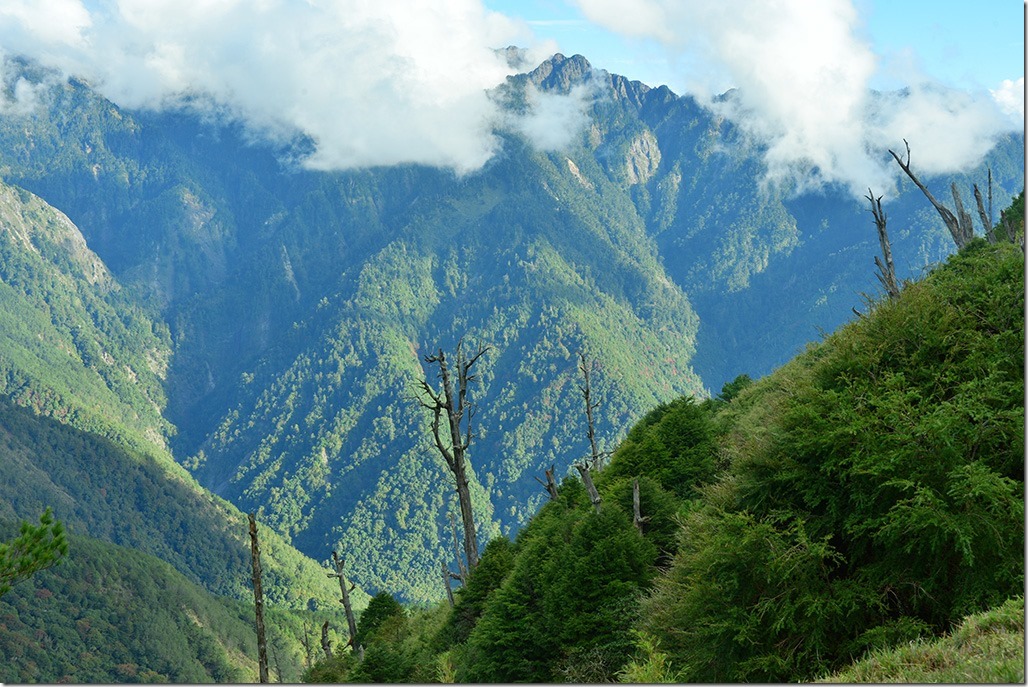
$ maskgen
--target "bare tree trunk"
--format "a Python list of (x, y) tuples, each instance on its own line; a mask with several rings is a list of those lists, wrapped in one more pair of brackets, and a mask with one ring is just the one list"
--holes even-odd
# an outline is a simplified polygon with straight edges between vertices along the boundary
[(313, 626), (308, 619), (304, 619), (302, 626), (302, 635), (300, 639), (304, 650), (304, 667), (308, 669), (312, 666), (314, 659), (314, 653), (312, 637), (313, 633)]
[(344, 607), (345, 614), (347, 619), (349, 634), (349, 640), (348, 645), (357, 651), (356, 640), (357, 629), (349, 596), (349, 592), (353, 590), (354, 584), (348, 588), (343, 569), (345, 565), (345, 559), (341, 559), (334, 550), (332, 556), (336, 571), (336, 573), (329, 573), (328, 577), (337, 577), (339, 581), (342, 597), (340, 600)]
[(271, 643), (271, 651), (272, 659), (276, 668), (277, 682), (281, 683), (283, 681), (282, 672), (279, 656), (278, 645), (280, 639), (277, 634)]
[(639, 483), (638, 479), (633, 479), (633, 522), (641, 536), (643, 533), (643, 525), (650, 520), (649, 516), (643, 517), (641, 514), (641, 504)]
[[(982, 195), (976, 183), (973, 189), (980, 220), (984, 228), (986, 240), (991, 244), (997, 243), (997, 237), (994, 232), (991, 221), (991, 212), (987, 214), (984, 205)], [(989, 193), (991, 197), (991, 169), (989, 170), (990, 178), (990, 184)]]
[(876, 275), (879, 281), (885, 289), (889, 297), (893, 299), (898, 298), (900, 294), (900, 288), (896, 278), (894, 264), (891, 251), (891, 247), (886, 228), (886, 216), (881, 205), (881, 196), (875, 197), (873, 193), (869, 187), (869, 194), (865, 197), (870, 201), (871, 207), (884, 259), (884, 264), (876, 255), (875, 262), (879, 271)]
[(579, 368), (583, 375), (584, 383), (578, 386), (584, 397), (586, 409), (587, 431), (591, 452), (590, 457), (584, 461), (574, 465), (580, 474), (591, 501), (597, 513), (601, 512), (601, 498), (591, 478), (590, 469), (598, 469), (605, 454), (600, 452), (596, 442), (594, 425), (593, 410), (599, 406), (599, 402), (592, 402), (589, 370), (589, 366), (583, 352), (579, 352), (580, 363)]
[(597, 513), (601, 512), (601, 498), (595, 486), (591, 477), (589, 466), (585, 462), (575, 464), (576, 469), (580, 472), (584, 486)]
[(451, 574), (445, 562), (441, 562), (441, 569), (445, 587), (448, 602), (451, 608), (455, 605), (454, 597), (451, 582)]
[(547, 480), (544, 482), (537, 477), (534, 477), (536, 481), (540, 483), (547, 491), (551, 500), (556, 500), (558, 496), (557, 486), (555, 482), (554, 473), (555, 466), (552, 464), (550, 469), (544, 471)]
[(259, 682), (264, 683), (269, 683), (267, 649), (263, 610), (263, 595), (261, 583), (261, 574), (260, 553), (255, 515), (253, 512), (248, 515), (251, 544), (252, 572), (255, 600), (255, 621), (258, 648)]
[[(422, 394), (417, 400), (423, 406), (433, 412), (432, 431), (435, 444), (454, 477), (464, 532), (464, 547), (468, 573), (473, 572), (478, 563), (477, 531), (474, 522), (466, 462), (467, 450), (473, 437), (471, 426), (475, 408), (467, 399), (468, 385), (477, 378), (470, 374), (471, 367), (488, 350), (489, 346), (480, 346), (474, 355), (465, 355), (462, 341), (458, 343), (455, 363), (457, 382), (455, 389), (446, 357), (441, 348), (437, 354), (427, 356), (423, 359), (430, 364), (438, 364), (442, 390), (437, 390), (425, 379), (420, 382)], [(449, 434), (448, 441), (444, 441), (441, 425), (444, 414), (447, 422)]]
[(331, 659), (332, 655), (331, 648), (331, 643), (328, 637), (329, 622), (326, 620), (323, 624), (321, 630), (321, 647), (325, 655), (326, 659)]
[[(456, 521), (452, 512), (448, 511), (447, 515), (451, 525), (451, 531), (454, 549), (454, 553), (459, 572), (459, 578), (462, 583), (467, 581), (468, 571), (461, 557), (458, 541)], [(450, 577), (449, 571), (447, 577)]]
[(988, 167), (988, 211), (989, 227), (991, 228), (994, 224), (992, 182), (991, 167)]
[(954, 181), (951, 185), (951, 192), (953, 196), (956, 210), (956, 215), (961, 234), (965, 245), (971, 241), (974, 237), (973, 226), (971, 216), (965, 209), (958, 189)]
[(593, 410), (599, 406), (599, 402), (593, 403), (591, 399), (591, 392), (589, 370), (589, 366), (583, 353), (579, 351), (580, 363), (580, 369), (583, 375), (584, 380), (584, 384), (579, 387), (583, 395), (586, 407), (587, 427), (587, 431), (591, 452), (591, 467), (599, 470), (601, 455), (597, 447), (594, 425)]
[(904, 139), (906, 147), (906, 162), (904, 163), (896, 153), (890, 149), (889, 151), (901, 168), (926, 197), (935, 208), (946, 225), (959, 250), (965, 246), (971, 237), (965, 236), (964, 230), (956, 216), (936, 199), (922, 182), (915, 176), (910, 167), (910, 144)]

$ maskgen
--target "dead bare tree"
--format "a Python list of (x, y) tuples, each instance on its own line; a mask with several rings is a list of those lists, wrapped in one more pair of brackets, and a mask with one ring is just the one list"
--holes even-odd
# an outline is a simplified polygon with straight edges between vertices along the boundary
[(869, 194), (865, 197), (869, 200), (877, 231), (883, 256), (884, 262), (876, 255), (874, 259), (878, 270), (876, 276), (890, 298), (894, 299), (900, 296), (900, 287), (896, 277), (894, 264), (891, 251), (891, 247), (886, 228), (886, 215), (881, 205), (881, 196), (875, 196), (869, 187)]
[[(420, 380), (421, 395), (417, 399), (420, 405), (432, 412), (432, 433), (435, 445), (453, 476), (458, 497), (464, 533), (464, 549), (468, 572), (473, 572), (479, 561), (476, 527), (474, 523), (467, 471), (467, 452), (473, 438), (472, 425), (474, 406), (467, 398), (468, 387), (477, 377), (469, 372), (477, 360), (489, 350), (490, 346), (480, 346), (474, 354), (466, 355), (462, 339), (457, 346), (453, 372), (442, 348), (435, 354), (425, 356), (424, 361), (431, 365), (438, 365), (442, 388), (438, 389), (426, 379)], [(447, 423), (448, 436), (444, 436), (442, 425), (444, 416)], [(456, 387), (451, 373), (456, 372)]]
[(1007, 240), (1015, 245), (1019, 246), (1023, 251), (1026, 250), (1023, 217), (1020, 217), (1020, 230), (1018, 226), (1019, 216), (1012, 212), (1003, 212), (998, 226), (1001, 228)]
[(997, 237), (992, 225), (991, 216), (991, 168), (989, 174), (990, 212), (986, 213), (982, 196), (977, 184), (973, 184), (973, 192), (979, 214), (979, 218), (985, 230), (985, 237), (990, 244), (997, 242)]
[[(951, 184), (951, 192), (955, 202), (956, 213), (951, 211), (938, 201), (912, 171), (910, 165), (910, 145), (904, 138), (906, 149), (906, 163), (891, 149), (889, 151), (901, 168), (921, 191), (935, 208), (946, 225), (959, 250), (963, 249), (974, 237), (973, 227), (971, 217), (964, 209), (960, 194), (955, 183)], [(985, 233), (987, 237), (991, 232), (991, 224), (986, 224), (984, 210), (981, 214)], [(981, 203), (979, 199), (979, 208)]]
[(259, 681), (263, 683), (269, 683), (267, 646), (265, 632), (263, 606), (264, 606), (261, 574), (260, 553), (255, 514), (250, 512), (248, 516), (251, 545), (252, 576), (255, 600), (255, 623), (258, 647)]
[(349, 635), (348, 647), (350, 646), (356, 651), (361, 652), (355, 644), (355, 640), (357, 632), (356, 624), (349, 596), (349, 592), (355, 588), (355, 584), (351, 583), (348, 588), (343, 570), (345, 565), (345, 559), (340, 558), (336, 552), (332, 550), (332, 558), (336, 572), (326, 574), (330, 577), (334, 577), (338, 578), (342, 597), (340, 600), (343, 605), (348, 625)]
[(279, 655), (278, 646), (281, 641), (281, 635), (274, 635), (271, 645), (271, 654), (276, 670), (277, 682), (283, 682), (283, 675)]
[(329, 659), (332, 657), (331, 646), (331, 642), (328, 636), (329, 623), (327, 620), (323, 622), (321, 630), (321, 646), (326, 658)]
[(448, 510), (447, 515), (450, 522), (452, 539), (454, 548), (454, 554), (459, 572), (457, 575), (449, 574), (449, 576), (462, 582), (466, 581), (468, 575), (468, 571), (460, 555), (460, 551), (458, 541), (456, 519), (452, 512)]
[(643, 525), (650, 520), (650, 516), (641, 516), (641, 503), (639, 483), (638, 478), (633, 480), (633, 523), (641, 535), (643, 532)]
[(302, 625), (302, 634), (300, 638), (301, 644), (304, 650), (304, 667), (309, 668), (314, 664), (314, 651), (313, 642), (314, 624), (308, 619), (304, 617)]
[(601, 404), (592, 400), (589, 370), (589, 365), (584, 354), (580, 350), (578, 354), (580, 362), (579, 368), (583, 375), (583, 383), (578, 386), (583, 395), (586, 407), (587, 431), (591, 452), (590, 457), (574, 465), (579, 472), (586, 489), (597, 513), (601, 511), (601, 498), (592, 480), (590, 471), (599, 469), (601, 460), (605, 457), (606, 452), (600, 452), (596, 443), (593, 411)]
[(556, 500), (558, 497), (557, 487), (554, 476), (554, 472), (555, 466), (552, 464), (550, 469), (544, 471), (546, 481), (544, 482), (536, 476), (533, 478), (542, 485), (549, 495), (551, 500)]
[(451, 607), (455, 606), (455, 602), (451, 583), (451, 578), (453, 574), (449, 569), (445, 562), (441, 562), (441, 569), (448, 602)]

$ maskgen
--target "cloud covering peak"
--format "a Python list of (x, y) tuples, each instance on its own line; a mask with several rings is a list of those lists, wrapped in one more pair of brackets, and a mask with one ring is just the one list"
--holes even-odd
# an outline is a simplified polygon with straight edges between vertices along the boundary
[(313, 168), (332, 169), (415, 163), (452, 168), (460, 172), (477, 169), (493, 155), (499, 142), (492, 131), (499, 115), (487, 92), (512, 72), (504, 56), (491, 48), (530, 39), (528, 28), (500, 14), (486, 11), (478, 0), (383, 2), (376, 0), (192, 0), (97, 0), (8, 0), (0, 6), (0, 49), (7, 53), (27, 55), (70, 76), (82, 77), (118, 105), (129, 108), (160, 108), (208, 102), (262, 135), (285, 141), (301, 132), (313, 139), (317, 150), (304, 163)]
[[(596, 90), (582, 87), (565, 96), (531, 91), (529, 112), (517, 118), (503, 112), (488, 92), (514, 72), (500, 46), (534, 44), (529, 25), (485, 9), (481, 0), (1, 0), (0, 5), (0, 54), (19, 54), (87, 81), (119, 106), (130, 108), (202, 107), (246, 124), (251, 133), (286, 143), (302, 133), (314, 143), (313, 153), (302, 162), (313, 169), (357, 168), (412, 163), (451, 168), (462, 174), (482, 167), (498, 150), (497, 129), (521, 133), (543, 151), (563, 147), (580, 132)], [(839, 183), (861, 197), (869, 185), (889, 195), (899, 174), (885, 151), (910, 140), (919, 172), (930, 174), (963, 170), (978, 163), (1001, 134), (1023, 126), (1023, 79), (975, 94), (943, 89), (918, 77), (905, 93), (874, 94), (869, 87), (881, 61), (863, 37), (862, 19), (851, 0), (575, 0), (590, 21), (626, 35), (656, 40), (665, 46), (672, 61), (691, 66), (684, 74), (686, 89), (766, 148), (766, 180), (800, 190)], [(0, 113), (26, 112), (38, 95), (29, 83), (18, 83), (12, 98), (0, 95)], [(534, 65), (556, 50), (554, 44), (527, 55)], [(714, 97), (729, 85), (736, 88), (728, 99)]]
[[(1006, 85), (1000, 96), (1007, 100), (1006, 115), (988, 93), (973, 94), (944, 89), (912, 74), (914, 85), (903, 94), (874, 95), (870, 85), (879, 61), (867, 41), (862, 39), (863, 23), (851, 0), (575, 0), (587, 18), (617, 33), (660, 41), (675, 60), (693, 67), (683, 74), (686, 88), (766, 147), (767, 182), (779, 182), (800, 190), (828, 183), (841, 184), (859, 198), (869, 186), (890, 194), (898, 174), (885, 150), (902, 148), (903, 138), (910, 140), (919, 173), (932, 174), (958, 171), (979, 163), (1001, 134), (1023, 125), (1008, 115), (1016, 112), (1016, 84)], [(729, 99), (714, 98), (726, 82), (737, 88)]]

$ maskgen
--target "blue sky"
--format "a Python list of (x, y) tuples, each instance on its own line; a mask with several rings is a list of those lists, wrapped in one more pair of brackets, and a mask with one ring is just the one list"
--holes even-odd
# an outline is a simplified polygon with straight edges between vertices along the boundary
[[(980, 0), (972, 4), (965, 0), (853, 0), (861, 24), (854, 27), (855, 33), (870, 44), (880, 61), (880, 68), (871, 84), (879, 89), (906, 85), (904, 77), (916, 68), (922, 75), (952, 87), (967, 89), (996, 89), (1004, 79), (1015, 80), (1024, 76), (1024, 4), (1010, 0)], [(596, 66), (653, 85), (665, 83), (678, 92), (684, 90), (680, 76), (664, 50), (655, 40), (626, 37), (586, 19), (576, 2), (569, 0), (485, 0), (486, 6), (505, 15), (525, 20), (539, 39), (553, 39), (561, 52), (583, 54)], [(627, 8), (633, 3), (621, 2)]]

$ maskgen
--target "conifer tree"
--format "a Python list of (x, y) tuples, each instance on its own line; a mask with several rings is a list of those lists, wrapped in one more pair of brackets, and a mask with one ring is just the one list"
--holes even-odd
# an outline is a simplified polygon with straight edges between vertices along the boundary
[(21, 524), (19, 536), (8, 542), (0, 543), (0, 597), (9, 591), (14, 583), (38, 571), (55, 566), (68, 551), (68, 546), (62, 524), (54, 519), (50, 507), (40, 516), (40, 524), (35, 526), (26, 521)]

